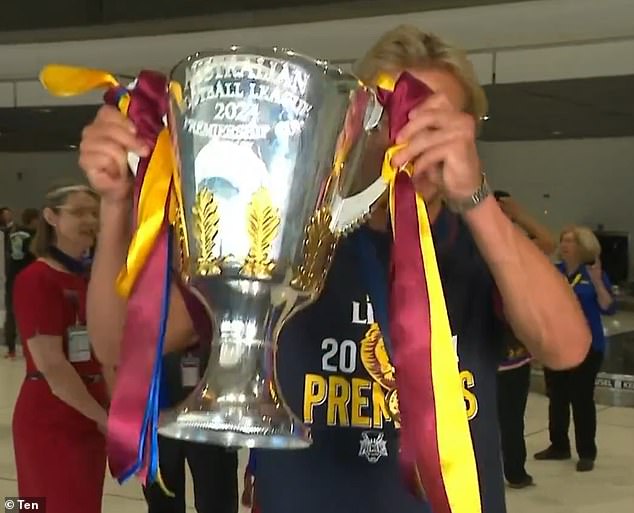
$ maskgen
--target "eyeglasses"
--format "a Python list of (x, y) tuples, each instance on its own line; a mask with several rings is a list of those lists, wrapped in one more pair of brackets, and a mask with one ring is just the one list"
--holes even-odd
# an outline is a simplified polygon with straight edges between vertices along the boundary
[(78, 218), (91, 217), (96, 219), (99, 218), (99, 209), (92, 207), (79, 207), (65, 206), (61, 206), (56, 209), (66, 211), (70, 215)]

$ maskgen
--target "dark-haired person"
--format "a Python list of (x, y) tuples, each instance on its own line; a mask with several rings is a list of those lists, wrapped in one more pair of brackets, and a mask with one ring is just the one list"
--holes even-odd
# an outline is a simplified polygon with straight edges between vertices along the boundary
[(38, 210), (29, 208), (24, 210), (21, 217), (22, 224), (9, 233), (9, 250), (6, 268), (6, 283), (5, 324), (4, 330), (5, 338), (8, 350), (5, 358), (14, 359), (16, 355), (16, 342), (17, 332), (12, 303), (13, 284), (18, 273), (28, 266), (35, 258), (32, 252), (31, 247), (32, 240), (35, 234), (39, 214)]
[(557, 247), (556, 238), (547, 227), (538, 222), (521, 204), (506, 191), (495, 190), (494, 195), (500, 207), (510, 220), (524, 232), (537, 246), (544, 254), (549, 256), (553, 254)]
[[(168, 496), (157, 483), (142, 488), (148, 505), (148, 513), (186, 513), (185, 462), (189, 467), (193, 481), (194, 503), (197, 513), (238, 513), (238, 462), (237, 451), (217, 446), (169, 438), (159, 435), (158, 440), (159, 461), (161, 476), (166, 487), (174, 496)], [(174, 408), (188, 396), (201, 379), (208, 359), (208, 345), (202, 344), (189, 351), (168, 353), (163, 358), (162, 367), (163, 385), (162, 389), (164, 393), (160, 400), (162, 409)]]
[(596, 407), (594, 399), (595, 380), (603, 361), (606, 343), (601, 316), (614, 314), (616, 310), (616, 303), (612, 294), (610, 280), (601, 266), (600, 256), (601, 246), (595, 235), (588, 227), (572, 226), (561, 231), (559, 254), (561, 260), (557, 265), (558, 270), (564, 275), (579, 301), (592, 335), (591, 345), (583, 361), (576, 367), (568, 370), (554, 369), (546, 364), (544, 374), (549, 401), (549, 424), (550, 446), (534, 455), (537, 460), (562, 460), (571, 458), (570, 440), (568, 435), (570, 424), (570, 409), (573, 415), (576, 448), (579, 458), (576, 467), (577, 471), (582, 472), (592, 471), (597, 456), (596, 433)]
[(14, 224), (14, 218), (12, 209), (8, 207), (4, 206), (5, 207), (0, 207), (0, 229), (6, 233), (12, 229)]
[[(0, 208), (0, 230), (4, 235), (4, 250), (5, 258), (8, 258), (9, 250), (9, 241), (10, 235), (13, 230), (15, 226), (14, 221), (14, 215), (12, 209), (5, 206)], [(6, 259), (5, 264), (6, 266)]]
[[(518, 489), (530, 486), (534, 483), (531, 475), (527, 473), (525, 466), (527, 457), (524, 430), (524, 419), (530, 384), (530, 374), (532, 357), (522, 342), (517, 339), (510, 326), (505, 323), (502, 329), (502, 341), (504, 356), (498, 370), (498, 414), (500, 425), (500, 434), (505, 477), (510, 487)], [(552, 254), (556, 247), (555, 239), (548, 228), (542, 225), (536, 220), (506, 191), (495, 191), (494, 195), (503, 211), (511, 221), (524, 231), (529, 238), (547, 255)]]
[[(4, 206), (0, 208), (0, 233), (2, 233), (3, 243), (2, 251), (4, 256), (3, 264), (4, 280), (4, 292), (5, 309), (9, 309), (10, 295), (10, 290), (7, 282), (9, 269), (9, 255), (10, 235), (13, 229), (13, 215), (12, 210), (8, 207)], [(12, 359), (16, 356), (9, 350), (4, 357)], [(10, 348), (9, 338), (7, 337), (5, 331), (5, 343)]]
[[(417, 190), (425, 199), (436, 240), (437, 256), (457, 357), (479, 474), (481, 500), (483, 513), (505, 513), (505, 504), (497, 418), (496, 377), (501, 348), (496, 344), (499, 319), (495, 298), (501, 296), (508, 321), (533, 355), (556, 368), (567, 368), (582, 362), (591, 338), (579, 306), (566, 282), (543, 254), (503, 213), (484, 181), (475, 141), (476, 127), (486, 108), (487, 99), (464, 52), (414, 27), (404, 26), (386, 33), (359, 64), (357, 74), (365, 83), (374, 84), (383, 72), (397, 76), (407, 70), (436, 93), (412, 110), (396, 140), (405, 144), (392, 158), (395, 167), (411, 162)], [(340, 243), (320, 299), (291, 319), (280, 334), (277, 375), (290, 409), (311, 426), (313, 446), (302, 451), (258, 450), (255, 481), (257, 505), (263, 513), (422, 513), (429, 507), (409, 492), (398, 469), (399, 428), (384, 399), (395, 387), (394, 372), (369, 303), (367, 281), (359, 266), (360, 242), (374, 252), (387, 273), (391, 245), (385, 217), (376, 221), (377, 230), (366, 227)], [(125, 305), (112, 286), (125, 260), (129, 239), (130, 185), (127, 151), (147, 156), (148, 150), (136, 136), (133, 125), (115, 109), (104, 106), (83, 133), (79, 163), (102, 198), (101, 225), (89, 295), (91, 339), (103, 360), (117, 361), (121, 337), (112, 330), (123, 323)], [(172, 296), (166, 351), (181, 349), (193, 343), (195, 330), (181, 293)]]
[[(14, 218), (12, 209), (5, 206), (0, 208), (0, 230), (4, 235), (4, 250), (5, 258), (7, 258), (9, 253), (9, 238), (10, 234), (14, 228)], [(6, 266), (6, 259), (5, 264)]]
[(47, 193), (32, 246), (36, 259), (17, 276), (13, 291), (15, 317), (24, 346), (26, 373), (14, 410), (12, 427), (17, 471), (18, 493), (21, 497), (46, 497), (47, 513), (100, 513), (101, 507), (106, 458), (104, 432), (107, 420), (107, 392), (101, 366), (93, 356), (86, 329), (86, 299), (88, 271), (80, 258), (94, 243), (98, 222), (99, 202), (94, 192), (84, 185), (71, 185), (52, 189)]

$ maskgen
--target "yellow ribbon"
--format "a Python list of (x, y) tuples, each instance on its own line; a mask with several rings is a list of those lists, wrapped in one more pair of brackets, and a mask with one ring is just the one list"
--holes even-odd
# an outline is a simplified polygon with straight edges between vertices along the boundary
[[(481, 513), (481, 501), (477, 469), (467, 413), (465, 407), (459, 368), (453, 342), (431, 229), (425, 203), (421, 195), (416, 193), (416, 203), (421, 253), (423, 258), (430, 309), (432, 378), (436, 416), (437, 441), (443, 482), (452, 513)], [(405, 145), (394, 145), (386, 151), (382, 167), (382, 177), (389, 185), (389, 204), (392, 225), (394, 229), (395, 183), (398, 173), (405, 172), (411, 177), (413, 169), (409, 164), (399, 169), (393, 168), (392, 157)], [(393, 91), (395, 84), (395, 79), (388, 75), (382, 75), (377, 82), (378, 87)]]
[(378, 77), (376, 81), (376, 86), (381, 89), (388, 91), (394, 91), (395, 86), (396, 82), (396, 78), (393, 74), (385, 73), (381, 73)]
[(120, 86), (118, 80), (110, 73), (102, 70), (62, 65), (47, 65), (41, 71), (39, 77), (40, 81), (46, 90), (55, 96), (62, 97), (67, 97), (76, 96), (90, 92), (100, 88), (108, 88)]
[[(128, 297), (152, 250), (162, 228), (165, 214), (165, 209), (168, 199), (175, 196), (172, 184), (172, 179), (174, 172), (174, 165), (169, 133), (167, 129), (162, 129), (159, 135), (147, 168), (139, 198), (137, 215), (138, 227), (134, 234), (129, 247), (125, 265), (120, 272), (116, 283), (117, 289), (122, 296)], [(174, 201), (170, 201), (168, 216), (171, 223), (175, 218), (176, 205)]]
[(175, 493), (170, 490), (169, 490), (162, 477), (161, 471), (160, 468), (160, 463), (157, 469), (156, 482), (159, 486), (165, 495), (171, 498), (175, 498), (176, 497)]
[(184, 97), (181, 85), (177, 82), (171, 81), (169, 85), (169, 91), (172, 98), (175, 102), (179, 109), (182, 111), (185, 105), (184, 102)]

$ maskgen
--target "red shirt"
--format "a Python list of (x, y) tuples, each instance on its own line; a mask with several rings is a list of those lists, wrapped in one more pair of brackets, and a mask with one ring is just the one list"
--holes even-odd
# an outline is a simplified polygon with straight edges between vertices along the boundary
[[(26, 341), (38, 335), (59, 336), (63, 338), (63, 351), (68, 358), (68, 344), (67, 335), (69, 328), (76, 326), (86, 326), (86, 299), (88, 280), (84, 277), (55, 269), (39, 259), (32, 263), (17, 276), (13, 291), (14, 311), (20, 335), (24, 342), (24, 352), (27, 373), (35, 373), (37, 369), (30, 354)], [(101, 368), (93, 353), (90, 360), (73, 364), (80, 375), (100, 374)]]

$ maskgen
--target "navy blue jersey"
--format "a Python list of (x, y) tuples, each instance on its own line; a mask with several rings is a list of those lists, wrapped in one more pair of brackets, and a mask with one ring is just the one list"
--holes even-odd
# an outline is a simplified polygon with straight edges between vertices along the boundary
[[(285, 398), (293, 412), (311, 427), (314, 443), (310, 449), (295, 451), (258, 450), (256, 484), (258, 501), (263, 513), (392, 513), (426, 513), (429, 508), (408, 492), (402, 481), (398, 465), (398, 404), (395, 394), (394, 369), (388, 357), (358, 261), (358, 237), (371, 237), (386, 268), (389, 260), (389, 238), (364, 228), (340, 243), (322, 295), (315, 304), (295, 316), (281, 333), (278, 360), (279, 381)], [(465, 402), (476, 451), (484, 513), (505, 513), (504, 494), (499, 448), (496, 403), (496, 371), (502, 349), (496, 345), (498, 323), (493, 305), (494, 283), (467, 229), (458, 217), (444, 210), (434, 228), (439, 266), (458, 355)]]
[[(584, 265), (571, 274), (567, 274), (564, 262), (558, 262), (557, 267), (562, 274), (566, 275), (579, 301), (590, 328), (592, 336), (592, 350), (599, 352), (604, 352), (606, 343), (601, 315), (613, 315), (616, 311), (616, 304), (615, 300), (606, 311), (599, 304), (596, 290), (589, 275), (587, 267)], [(603, 271), (603, 283), (607, 290), (611, 291), (612, 286), (607, 274)]]

